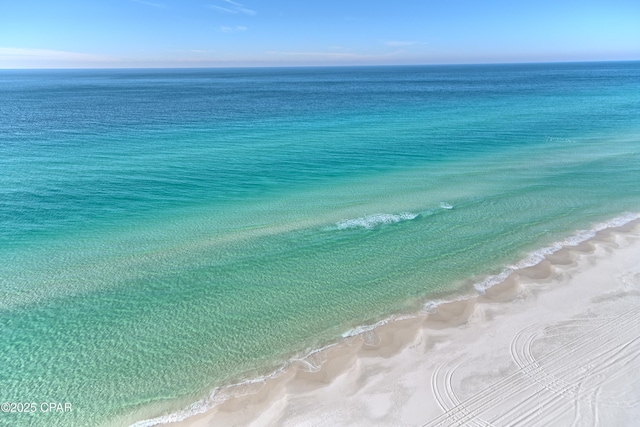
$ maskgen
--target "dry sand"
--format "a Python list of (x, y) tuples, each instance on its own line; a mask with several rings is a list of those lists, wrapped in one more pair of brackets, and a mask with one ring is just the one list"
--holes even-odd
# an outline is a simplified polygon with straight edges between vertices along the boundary
[(345, 341), (293, 365), (275, 378), (232, 390), (240, 396), (227, 399), (207, 412), (172, 425), (189, 426), (582, 426), (640, 426), (640, 228), (636, 221), (624, 227), (601, 231), (590, 241), (560, 250), (535, 266), (520, 270), (482, 295), (441, 305), (435, 313), (392, 322)]

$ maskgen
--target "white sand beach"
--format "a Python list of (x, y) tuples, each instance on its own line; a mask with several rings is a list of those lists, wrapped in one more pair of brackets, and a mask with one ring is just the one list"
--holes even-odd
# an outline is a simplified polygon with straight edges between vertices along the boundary
[(562, 249), (536, 265), (518, 271), (480, 296), (440, 305), (434, 313), (391, 322), (314, 355), (304, 362), (297, 363), (275, 378), (233, 390), (236, 395), (204, 413), (174, 424), (184, 426), (500, 426), (635, 426), (640, 416), (640, 228), (637, 220), (625, 226), (601, 231), (591, 240)]

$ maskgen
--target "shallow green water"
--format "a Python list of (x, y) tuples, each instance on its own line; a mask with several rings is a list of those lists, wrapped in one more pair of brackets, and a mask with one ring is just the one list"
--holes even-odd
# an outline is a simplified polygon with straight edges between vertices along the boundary
[(325, 344), (353, 328), (401, 311), (417, 310), (431, 299), (479, 284), (536, 251), (575, 235), (583, 239), (594, 226), (615, 218), (631, 219), (640, 209), (640, 63), (556, 64), (487, 66), (208, 70), (0, 72), (0, 253), (0, 402), (71, 402), (73, 413), (1, 414), (0, 425), (125, 425), (179, 410), (210, 394), (217, 386), (266, 373), (291, 356)]

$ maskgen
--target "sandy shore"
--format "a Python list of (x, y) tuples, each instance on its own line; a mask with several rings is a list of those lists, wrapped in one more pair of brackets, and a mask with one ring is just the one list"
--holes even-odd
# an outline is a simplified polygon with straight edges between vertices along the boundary
[(519, 270), (483, 295), (440, 305), (436, 312), (389, 323), (369, 332), (348, 339), (290, 367), (275, 378), (234, 389), (236, 395), (204, 413), (170, 425), (181, 426), (366, 426), (377, 425), (410, 426), (544, 426), (637, 425), (640, 414), (640, 225), (637, 220), (625, 226), (601, 231), (589, 241), (562, 249), (534, 266)]

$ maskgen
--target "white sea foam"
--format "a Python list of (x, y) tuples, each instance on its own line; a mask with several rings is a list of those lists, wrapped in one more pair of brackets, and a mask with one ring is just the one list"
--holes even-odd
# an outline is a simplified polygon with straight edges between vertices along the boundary
[(555, 242), (548, 246), (530, 253), (527, 257), (508, 267), (498, 274), (489, 276), (483, 280), (473, 285), (480, 293), (484, 293), (489, 288), (505, 280), (512, 273), (520, 269), (533, 266), (539, 263), (544, 259), (546, 255), (550, 255), (565, 247), (572, 246), (576, 246), (594, 237), (598, 232), (608, 228), (619, 227), (640, 218), (640, 213), (627, 213), (608, 221), (597, 224), (592, 228), (588, 230), (581, 230), (572, 236), (560, 241)]
[(185, 420), (191, 417), (205, 412), (213, 406), (212, 403), (215, 395), (215, 391), (209, 398), (193, 403), (189, 407), (174, 413), (150, 419), (142, 420), (131, 425), (130, 427), (151, 427), (159, 425), (180, 422)]
[(424, 305), (424, 312), (428, 314), (431, 313), (435, 312), (440, 305), (445, 304), (443, 303), (451, 302), (451, 300), (447, 301), (448, 300), (442, 300), (438, 299), (440, 300), (435, 300), (427, 301)]
[(337, 229), (341, 230), (359, 228), (372, 229), (381, 225), (397, 223), (403, 221), (416, 219), (420, 214), (408, 212), (402, 212), (398, 214), (391, 214), (383, 213), (370, 215), (358, 218), (341, 220), (335, 224)]
[[(154, 418), (139, 421), (129, 426), (132, 427), (151, 427), (171, 423), (180, 422), (196, 415), (204, 413), (227, 400), (232, 395), (236, 397), (242, 396), (238, 393), (228, 393), (229, 390), (244, 386), (258, 383), (262, 383), (270, 379), (275, 378), (282, 374), (289, 365), (282, 367), (270, 374), (223, 387), (215, 388), (208, 397), (200, 400), (179, 411)], [(322, 350), (320, 349), (309, 354), (312, 354)]]
[(374, 324), (366, 325), (362, 325), (354, 328), (343, 333), (342, 336), (344, 338), (354, 337), (374, 330), (381, 326), (382, 326), (393, 321), (400, 320), (411, 317), (412, 316), (391, 316), (380, 321)]
[(441, 208), (444, 209), (450, 210), (453, 209), (453, 205), (450, 204), (445, 202), (441, 202), (440, 205)]
[(239, 390), (243, 387), (259, 383), (263, 383), (271, 379), (276, 378), (285, 372), (289, 367), (295, 363), (299, 363), (311, 371), (316, 371), (321, 367), (309, 361), (313, 356), (339, 344), (340, 343), (336, 342), (305, 352), (303, 356), (290, 358), (287, 362), (272, 372), (272, 373), (214, 389), (208, 397), (200, 400), (179, 411), (153, 418), (139, 421), (129, 427), (150, 427), (183, 421), (196, 415), (204, 413), (208, 411), (232, 397), (240, 397), (250, 392), (241, 393)]

